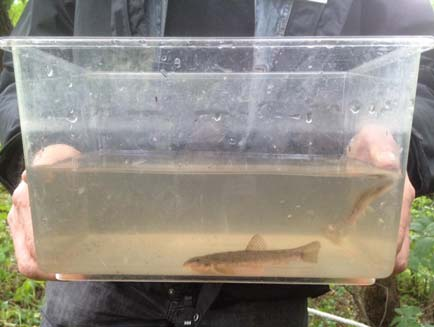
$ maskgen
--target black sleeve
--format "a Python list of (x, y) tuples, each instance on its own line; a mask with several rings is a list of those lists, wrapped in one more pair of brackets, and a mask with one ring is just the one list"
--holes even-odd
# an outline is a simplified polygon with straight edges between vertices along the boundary
[[(20, 180), (20, 175), (24, 168), (23, 153), (18, 110), (17, 98), (13, 68), (12, 57), (10, 53), (6, 52), (3, 59), (4, 68), (0, 75), (0, 143), (3, 147), (0, 153), (0, 181), (11, 194)], [(74, 6), (74, 0), (30, 0), (23, 13), (18, 24), (12, 33), (13, 36), (73, 36), (73, 30)]]
[[(418, 196), (434, 192), (434, 51), (423, 53), (422, 56), (417, 91), (407, 171), (410, 179), (416, 190)], [(362, 12), (362, 35), (434, 35), (434, 13), (429, 0), (365, 0)]]

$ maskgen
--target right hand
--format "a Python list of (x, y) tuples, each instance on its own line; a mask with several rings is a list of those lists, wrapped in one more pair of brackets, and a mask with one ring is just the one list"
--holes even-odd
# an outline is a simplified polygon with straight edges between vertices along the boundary
[[(12, 195), (12, 206), (7, 219), (13, 241), (15, 251), (15, 255), (19, 272), (31, 279), (48, 280), (55, 280), (55, 275), (50, 273), (46, 273), (40, 270), (37, 264), (35, 247), (34, 243), (32, 222), (26, 171), (22, 173), (22, 179)], [(80, 155), (79, 151), (68, 145), (62, 144), (56, 144), (48, 146), (37, 153), (33, 162), (33, 166), (44, 165), (50, 165), (63, 160)]]

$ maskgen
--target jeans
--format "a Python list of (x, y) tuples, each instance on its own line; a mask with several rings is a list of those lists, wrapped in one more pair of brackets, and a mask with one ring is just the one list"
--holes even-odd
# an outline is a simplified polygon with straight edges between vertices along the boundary
[(218, 298), (213, 306), (201, 317), (193, 313), (193, 305), (197, 296), (200, 284), (153, 283), (105, 282), (48, 282), (46, 289), (46, 303), (42, 310), (42, 327), (75, 326), (123, 326), (127, 327), (146, 326), (200, 326), (213, 327), (228, 326), (232, 327), (243, 326), (272, 326), (276, 327), (307, 326), (307, 299), (303, 297), (285, 300), (271, 301), (224, 301)]

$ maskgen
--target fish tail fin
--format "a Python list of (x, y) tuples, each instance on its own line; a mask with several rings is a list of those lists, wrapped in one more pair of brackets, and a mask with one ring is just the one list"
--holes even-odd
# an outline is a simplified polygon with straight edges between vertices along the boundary
[(318, 261), (318, 257), (319, 251), (321, 247), (320, 242), (316, 241), (314, 241), (300, 248), (302, 252), (302, 260), (306, 262), (316, 263)]

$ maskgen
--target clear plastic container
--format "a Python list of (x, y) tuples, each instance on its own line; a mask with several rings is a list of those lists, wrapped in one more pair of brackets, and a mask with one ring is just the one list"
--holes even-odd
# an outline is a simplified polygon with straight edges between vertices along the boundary
[[(28, 176), (38, 263), (43, 271), (56, 273), (59, 279), (147, 280), (300, 283), (367, 283), (391, 274), (394, 263), (402, 198), (404, 170), (398, 167), (406, 167), (420, 53), (433, 47), (433, 39), (421, 37), (397, 38), (282, 39), (107, 39), (2, 39), (0, 45), (13, 52), (25, 157)], [(354, 143), (367, 131), (385, 134), (377, 140), (394, 141), (399, 165), (382, 168), (356, 152)], [(77, 152), (58, 144), (71, 145)]]

